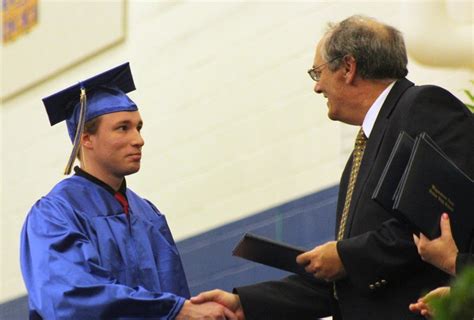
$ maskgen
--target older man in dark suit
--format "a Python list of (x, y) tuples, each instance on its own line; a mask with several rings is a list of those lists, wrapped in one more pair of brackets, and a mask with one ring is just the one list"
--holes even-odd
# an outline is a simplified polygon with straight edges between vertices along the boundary
[(217, 290), (204, 293), (191, 301), (198, 303), (209, 299), (225, 304), (245, 319), (311, 319), (331, 315), (336, 319), (364, 320), (373, 319), (417, 319), (422, 316), (410, 313), (408, 306), (422, 292), (445, 284), (448, 279), (446, 274), (424, 262), (419, 257), (410, 231), (377, 203), (371, 200), (371, 196), (400, 131), (405, 131), (412, 136), (426, 131), (451, 159), (470, 176), (474, 176), (474, 118), (461, 102), (444, 89), (434, 86), (416, 86), (406, 78), (407, 55), (402, 35), (394, 28), (364, 16), (353, 16), (331, 26), (317, 46), (313, 67), (308, 72), (315, 82), (315, 92), (327, 97), (328, 118), (360, 127), (355, 148), (341, 177), (337, 213), (336, 240), (325, 243), (299, 256), (297, 261), (316, 277), (313, 281), (297, 276), (291, 276), (280, 281), (273, 281), (237, 288), (233, 295)]

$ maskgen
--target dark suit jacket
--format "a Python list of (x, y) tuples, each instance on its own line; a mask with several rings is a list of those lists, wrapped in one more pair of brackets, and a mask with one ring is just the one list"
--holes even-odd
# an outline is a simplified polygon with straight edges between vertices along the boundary
[[(305, 280), (298, 276), (291, 276), (280, 281), (267, 282), (235, 289), (241, 300), (247, 320), (258, 319), (313, 319), (334, 314), (335, 319), (358, 320), (382, 319), (386, 320), (424, 319), (408, 310), (409, 303), (416, 301), (423, 292), (445, 284), (449, 279), (445, 273), (421, 261), (414, 245), (412, 235), (404, 225), (392, 218), (391, 214), (370, 198), (400, 131), (404, 130), (413, 137), (424, 131), (428, 133), (452, 160), (471, 177), (474, 177), (474, 117), (460, 101), (444, 89), (434, 86), (414, 86), (409, 80), (403, 79), (396, 82), (380, 111), (368, 141), (354, 190), (343, 241), (338, 242), (337, 248), (348, 276), (336, 282), (338, 301), (333, 298), (332, 283)], [(352, 158), (351, 156), (341, 177), (337, 213), (337, 233), (345, 198)]]
[(463, 270), (467, 267), (474, 267), (474, 252), (469, 252), (471, 253), (460, 253), (457, 255), (456, 262), (456, 275), (458, 275), (463, 272)]

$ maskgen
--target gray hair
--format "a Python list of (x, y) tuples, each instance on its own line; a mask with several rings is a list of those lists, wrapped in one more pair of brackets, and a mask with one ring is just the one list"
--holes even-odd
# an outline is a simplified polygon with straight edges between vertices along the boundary
[(357, 73), (361, 78), (379, 80), (404, 78), (408, 74), (407, 65), (407, 55), (403, 37), (400, 31), (391, 26), (383, 24), (372, 18), (356, 15), (348, 18), (336, 24), (330, 24), (324, 38), (324, 42), (321, 50), (323, 59), (328, 62), (328, 68), (332, 71), (337, 70), (342, 64), (342, 58), (347, 55), (354, 57), (357, 63)]

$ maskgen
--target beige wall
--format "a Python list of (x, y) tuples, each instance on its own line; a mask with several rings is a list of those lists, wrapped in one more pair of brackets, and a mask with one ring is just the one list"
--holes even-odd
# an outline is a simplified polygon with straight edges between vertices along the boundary
[[(130, 95), (138, 104), (145, 122), (143, 133), (146, 141), (142, 171), (128, 179), (129, 186), (153, 202), (166, 214), (174, 235), (178, 240), (254, 213), (258, 211), (337, 183), (343, 165), (351, 148), (355, 128), (327, 120), (325, 100), (312, 92), (313, 83), (305, 72), (312, 64), (314, 46), (328, 20), (336, 21), (355, 13), (370, 15), (400, 28), (406, 33), (410, 33), (408, 10), (397, 2), (248, 2), (130, 1), (128, 38), (125, 42), (4, 103), (0, 110), (1, 184), (1, 273), (0, 302), (25, 293), (19, 270), (19, 233), (26, 214), (32, 204), (60, 180), (70, 146), (64, 124), (50, 128), (41, 98), (89, 76), (125, 61), (130, 61), (138, 90)], [(461, 89), (469, 86), (468, 80), (474, 78), (472, 70), (459, 68), (423, 66), (411, 58), (409, 79), (419, 83), (432, 83), (444, 86), (464, 100)], [(68, 43), (50, 43), (51, 48)], [(31, 52), (31, 59), (42, 59)]]

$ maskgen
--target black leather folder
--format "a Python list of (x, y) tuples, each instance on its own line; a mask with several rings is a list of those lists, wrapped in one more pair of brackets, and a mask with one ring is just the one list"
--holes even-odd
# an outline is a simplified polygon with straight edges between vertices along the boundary
[(392, 211), (394, 200), (394, 196), (409, 160), (414, 143), (414, 139), (403, 130), (399, 135), (394, 146), (384, 169), (380, 177), (377, 185), (372, 195), (372, 199), (378, 203), (388, 211)]
[(255, 262), (305, 276), (313, 277), (311, 274), (306, 272), (303, 266), (296, 264), (296, 256), (308, 250), (296, 247), (267, 238), (250, 233), (246, 233), (241, 239), (235, 247), (232, 252), (233, 255)]
[(398, 186), (394, 199), (393, 209), (402, 219), (410, 222), (413, 227), (431, 239), (439, 237), (440, 233), (440, 217), (443, 212), (447, 212), (450, 217), (453, 236), (460, 251), (467, 250), (474, 228), (474, 181), (455, 165), (426, 133), (422, 133), (416, 139), (406, 167)]

